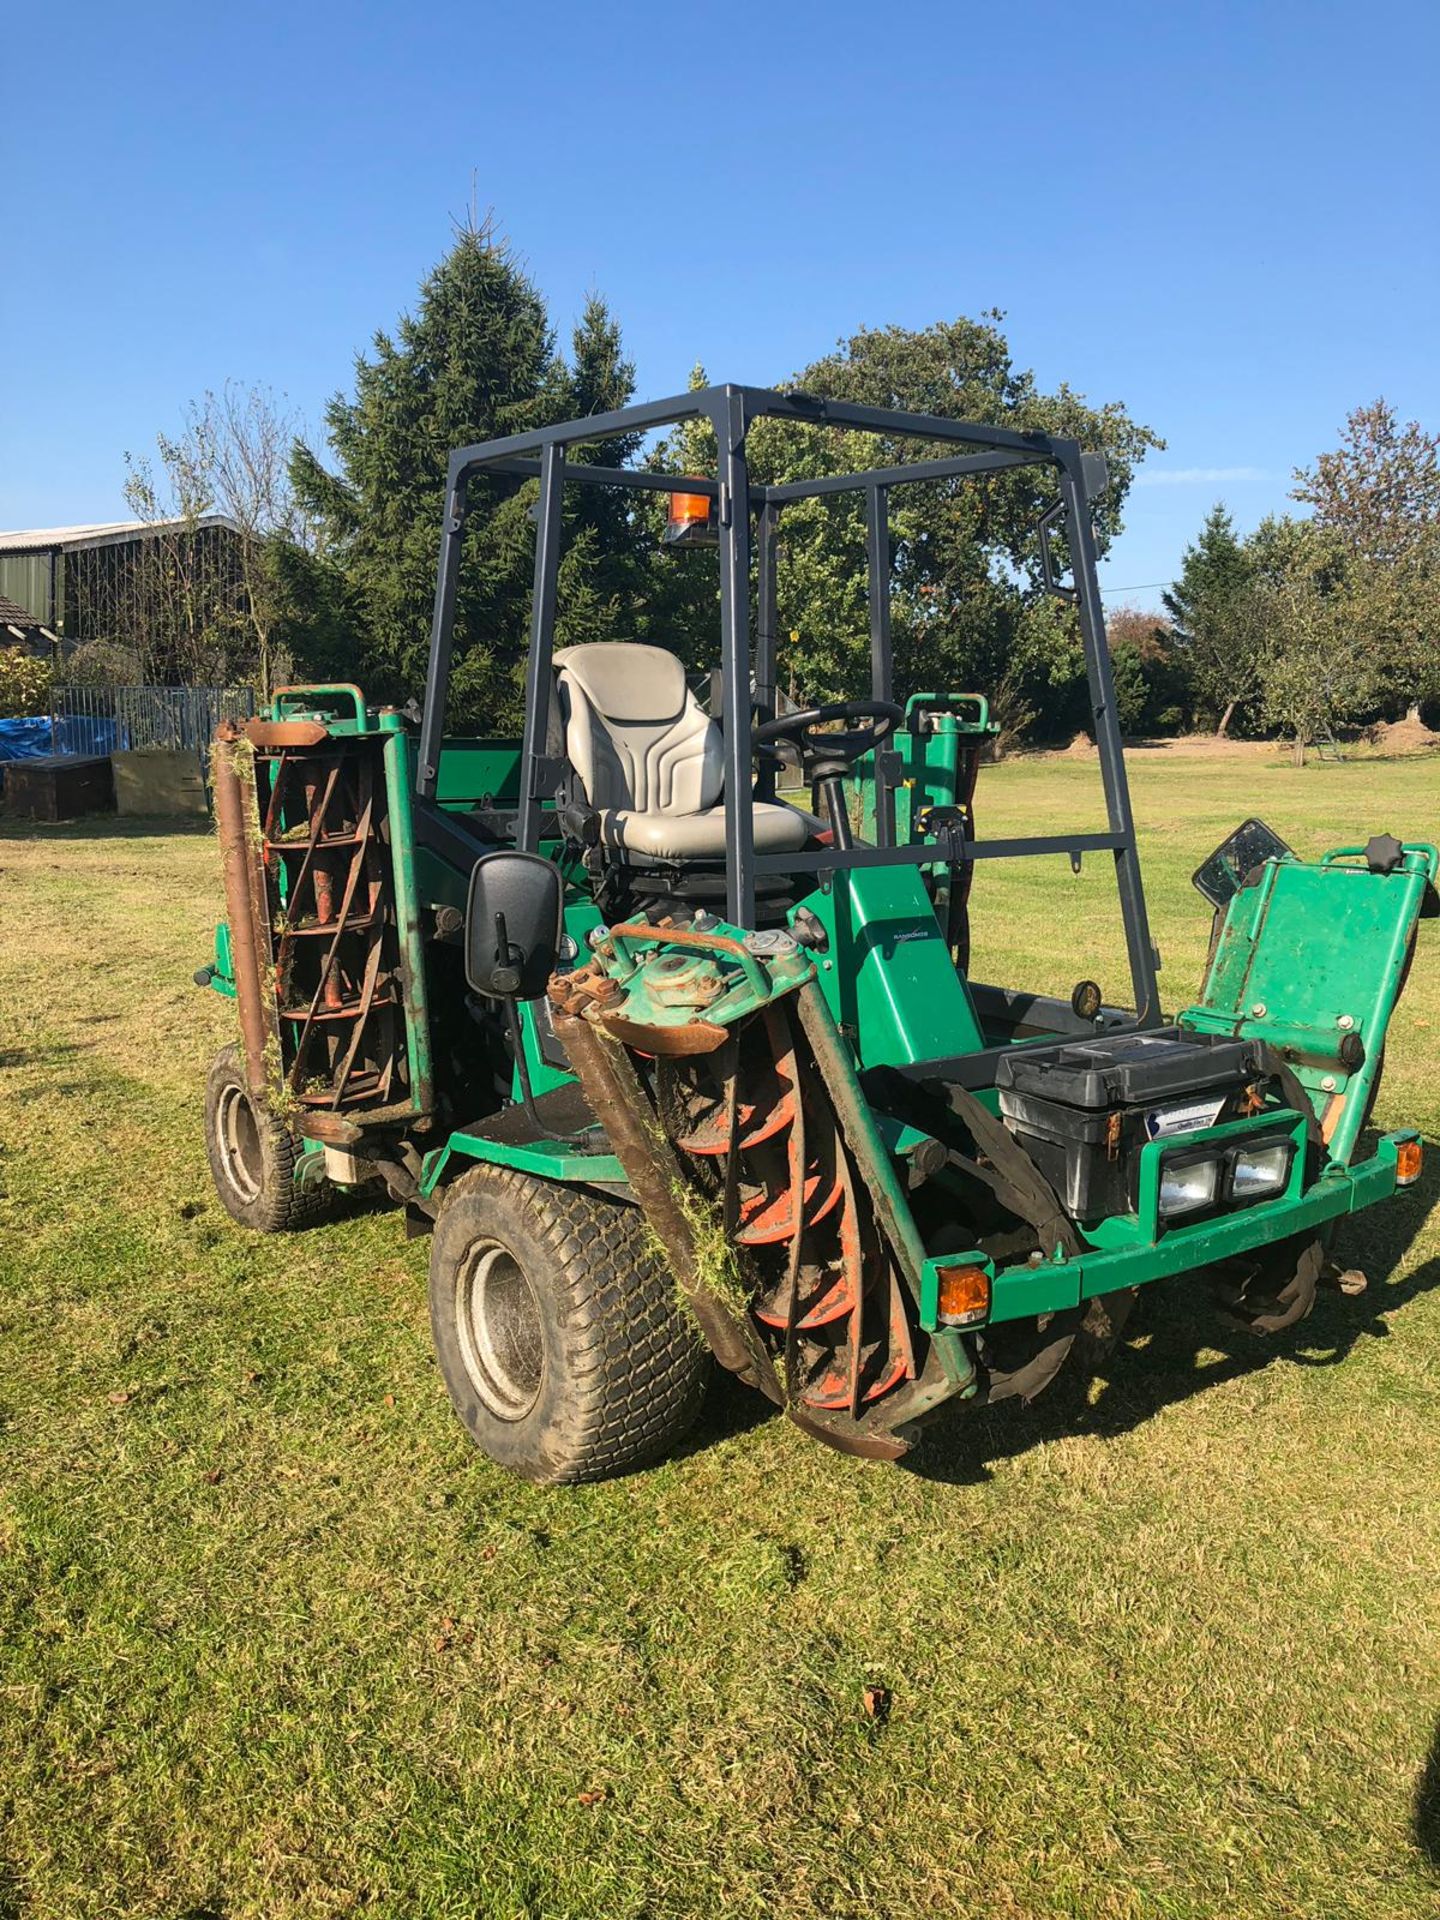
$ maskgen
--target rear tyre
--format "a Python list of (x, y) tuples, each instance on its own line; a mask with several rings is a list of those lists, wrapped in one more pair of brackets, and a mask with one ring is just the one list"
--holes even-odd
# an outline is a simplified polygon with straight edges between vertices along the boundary
[(1318, 1236), (1294, 1235), (1269, 1247), (1218, 1265), (1215, 1270), (1216, 1298), (1224, 1317), (1247, 1332), (1265, 1335), (1286, 1331), (1312, 1312), (1331, 1234), (1324, 1228)]
[(680, 1303), (674, 1277), (654, 1248), (638, 1211), (584, 1191), (482, 1164), (463, 1175), (447, 1190), (432, 1240), (429, 1297), (437, 1359), (455, 1410), (473, 1439), (494, 1461), (527, 1480), (553, 1484), (609, 1478), (666, 1453), (684, 1436), (699, 1411), (712, 1361), (697, 1327)]
[(1029, 1405), (1064, 1372), (1087, 1376), (1111, 1354), (1121, 1339), (1139, 1290), (1125, 1287), (1091, 1299), (1082, 1305), (1035, 1318), (997, 1324), (984, 1330), (978, 1343), (982, 1363), (986, 1405), (1017, 1397)]
[(207, 1079), (205, 1106), (206, 1146), (216, 1191), (227, 1211), (238, 1223), (260, 1232), (286, 1232), (320, 1221), (328, 1212), (333, 1192), (324, 1182), (301, 1187), (294, 1181), (294, 1167), (302, 1148), (292, 1133), (249, 1091), (234, 1045), (218, 1053)]

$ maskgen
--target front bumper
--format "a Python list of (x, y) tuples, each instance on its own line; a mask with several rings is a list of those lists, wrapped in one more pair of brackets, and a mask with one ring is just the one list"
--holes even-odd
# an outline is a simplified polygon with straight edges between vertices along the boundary
[(1251, 1135), (1273, 1136), (1290, 1131), (1298, 1144), (1287, 1189), (1275, 1198), (1193, 1222), (1165, 1223), (1158, 1215), (1159, 1162), (1164, 1152), (1182, 1144), (1176, 1140), (1151, 1142), (1141, 1150), (1138, 1213), (1105, 1222), (1088, 1237), (1094, 1244), (1068, 1257), (1062, 1249), (1032, 1265), (998, 1270), (981, 1254), (949, 1254), (926, 1263), (922, 1283), (921, 1324), (929, 1332), (936, 1331), (940, 1267), (983, 1265), (991, 1275), (991, 1323), (1070, 1309), (1091, 1298), (1190, 1271), (1306, 1233), (1390, 1197), (1396, 1190), (1398, 1146), (1419, 1136), (1411, 1129), (1381, 1136), (1374, 1157), (1346, 1168), (1331, 1166), (1305, 1186), (1304, 1118), (1271, 1112), (1183, 1137), (1185, 1146), (1225, 1148)]

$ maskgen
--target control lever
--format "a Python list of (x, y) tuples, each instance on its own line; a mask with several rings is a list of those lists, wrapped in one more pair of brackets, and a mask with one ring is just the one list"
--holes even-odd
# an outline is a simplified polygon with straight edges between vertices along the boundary
[(600, 843), (601, 821), (599, 812), (585, 802), (570, 802), (557, 807), (555, 817), (565, 838), (586, 850), (593, 848)]

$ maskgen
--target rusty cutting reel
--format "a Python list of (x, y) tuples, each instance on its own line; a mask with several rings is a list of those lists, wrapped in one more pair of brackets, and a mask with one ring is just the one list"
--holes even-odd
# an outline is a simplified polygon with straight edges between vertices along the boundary
[(691, 1181), (720, 1211), (726, 1233), (751, 1288), (751, 1313), (781, 1356), (788, 1400), (817, 1414), (857, 1418), (916, 1373), (915, 1350), (900, 1279), (839, 1126), (820, 1073), (787, 1003), (769, 1005), (733, 1028), (722, 1047), (707, 1053), (665, 1055), (655, 1061), (654, 1087), (658, 1113)]

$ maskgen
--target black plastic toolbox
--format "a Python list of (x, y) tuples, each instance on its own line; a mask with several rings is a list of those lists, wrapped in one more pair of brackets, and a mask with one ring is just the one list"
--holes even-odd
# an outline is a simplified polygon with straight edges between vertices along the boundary
[(1009, 1130), (1027, 1150), (1073, 1216), (1089, 1220), (1134, 1210), (1137, 1202), (1138, 1149), (1153, 1138), (1173, 1138), (1238, 1115), (1245, 1089), (1265, 1074), (1254, 1042), (1197, 1035), (1169, 1027), (1050, 1046), (1020, 1046), (1002, 1058), (995, 1073), (1001, 1112)]

